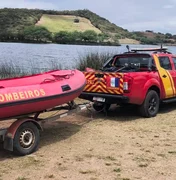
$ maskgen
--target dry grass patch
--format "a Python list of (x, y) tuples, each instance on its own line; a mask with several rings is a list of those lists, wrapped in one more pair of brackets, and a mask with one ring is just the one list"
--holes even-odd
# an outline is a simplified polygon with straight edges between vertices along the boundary
[(26, 157), (28, 156), (26, 156), (23, 160), (22, 158), (21, 165), (20, 164), (21, 168), (29, 168), (31, 166), (38, 166), (40, 163), (40, 166), (43, 166), (41, 161), (34, 156), (35, 157), (31, 156)]
[(94, 170), (80, 170), (79, 173), (84, 174), (95, 174), (97, 172)]
[(50, 175), (46, 175), (45, 178), (47, 179), (51, 179), (56, 177), (52, 174)]
[[(96, 32), (97, 33), (101, 33), (101, 31), (97, 28), (91, 24), (90, 20), (86, 19), (87, 18), (73, 16), (69, 15), (50, 15), (44, 14), (41, 18), (39, 22), (36, 25), (45, 27), (46, 28), (51, 32), (56, 33), (54, 32), (65, 31), (71, 32), (75, 31), (79, 31), (83, 32), (87, 30), (92, 30)], [(79, 23), (74, 23), (75, 18), (76, 19), (79, 19)]]
[(58, 168), (60, 171), (64, 171), (68, 170), (68, 168), (64, 166), (62, 166), (62, 163), (58, 163), (57, 166), (58, 164)]
[(87, 158), (92, 158), (94, 156), (91, 154), (85, 154), (84, 156)]
[(19, 177), (15, 180), (29, 180), (29, 178), (23, 177)]
[(169, 154), (176, 154), (176, 151), (168, 151)]
[(149, 165), (146, 163), (143, 163), (139, 164), (139, 167), (147, 167)]
[(120, 168), (115, 168), (113, 171), (118, 173), (122, 171), (121, 170)]
[(110, 161), (116, 161), (116, 158), (112, 156), (99, 156), (96, 158), (105, 160)]
[(84, 161), (84, 158), (77, 156), (75, 157), (75, 161), (80, 162)]

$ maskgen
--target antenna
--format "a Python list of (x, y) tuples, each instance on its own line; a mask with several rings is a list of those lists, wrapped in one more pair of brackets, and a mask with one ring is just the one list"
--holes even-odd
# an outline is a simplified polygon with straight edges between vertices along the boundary
[(127, 47), (128, 52), (130, 52), (130, 48), (129, 45), (126, 45), (126, 49)]

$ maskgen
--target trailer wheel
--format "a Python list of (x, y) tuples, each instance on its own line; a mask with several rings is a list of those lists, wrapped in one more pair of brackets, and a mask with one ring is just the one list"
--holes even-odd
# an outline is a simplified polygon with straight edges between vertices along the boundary
[(112, 104), (100, 103), (95, 102), (93, 105), (94, 110), (96, 110), (98, 112), (105, 111), (103, 110), (108, 111), (111, 105)]
[(142, 116), (149, 118), (152, 117), (156, 116), (158, 112), (159, 108), (159, 97), (157, 92), (153, 90), (150, 90), (147, 94), (145, 99), (143, 103), (139, 108), (139, 110)]
[(13, 143), (14, 145), (13, 150), (14, 148), (14, 153), (18, 155), (25, 155), (35, 152), (38, 147), (40, 139), (40, 135), (39, 130), (36, 125), (30, 122), (25, 122), (27, 123), (24, 123), (18, 128), (14, 137)]

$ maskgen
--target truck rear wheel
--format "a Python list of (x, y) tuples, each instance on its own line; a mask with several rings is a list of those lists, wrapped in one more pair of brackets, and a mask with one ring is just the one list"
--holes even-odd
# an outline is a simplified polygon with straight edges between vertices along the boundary
[(27, 123), (24, 123), (18, 128), (14, 137), (13, 143), (14, 145), (13, 150), (14, 148), (14, 153), (18, 155), (26, 155), (32, 153), (37, 149), (39, 144), (40, 136), (39, 130), (36, 125), (30, 122), (25, 122)]
[(142, 105), (140, 105), (139, 110), (142, 116), (149, 118), (152, 117), (156, 116), (158, 112), (159, 108), (159, 97), (157, 92), (153, 90), (149, 90), (144, 101)]

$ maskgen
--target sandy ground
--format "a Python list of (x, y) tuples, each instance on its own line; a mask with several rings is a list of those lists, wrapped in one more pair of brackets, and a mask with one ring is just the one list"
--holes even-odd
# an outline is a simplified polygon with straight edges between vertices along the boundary
[(161, 107), (157, 117), (146, 119), (139, 116), (135, 108), (131, 107), (124, 108), (116, 107), (112, 107), (107, 115), (93, 111), (85, 111), (65, 117), (56, 122), (45, 125), (45, 129), (41, 134), (41, 140), (39, 150), (31, 155), (23, 157), (18, 157), (7, 151), (3, 150), (1, 144), (0, 153), (0, 179), (9, 180), (31, 180), (46, 179), (61, 180), (65, 179), (72, 180), (155, 180), (176, 180), (176, 104), (170, 104)]

